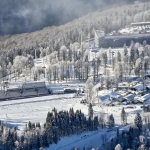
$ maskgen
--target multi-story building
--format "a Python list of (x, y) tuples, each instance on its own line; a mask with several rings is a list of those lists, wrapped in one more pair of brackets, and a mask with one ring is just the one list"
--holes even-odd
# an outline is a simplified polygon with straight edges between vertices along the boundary
[(104, 41), (105, 34), (104, 31), (99, 30), (95, 30), (95, 47), (97, 48), (101, 48), (102, 46), (102, 44)]
[(143, 41), (146, 41), (148, 45), (149, 43), (150, 45), (150, 22), (139, 22), (137, 23), (132, 23), (124, 28), (122, 29), (117, 30), (119, 31), (114, 31), (110, 33), (106, 34), (105, 35), (104, 31), (99, 30), (95, 30), (95, 47), (97, 48), (101, 48), (101, 47), (105, 48), (114, 47), (123, 47), (124, 43), (125, 44), (130, 47), (131, 41), (134, 41), (134, 43), (139, 42), (137, 43), (143, 44)]

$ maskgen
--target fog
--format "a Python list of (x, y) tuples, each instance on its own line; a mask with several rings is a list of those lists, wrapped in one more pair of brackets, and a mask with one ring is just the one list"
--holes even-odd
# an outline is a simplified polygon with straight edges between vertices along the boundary
[(30, 32), (42, 29), (42, 28), (55, 25), (55, 26), (63, 24), (74, 19), (101, 8), (106, 7), (113, 4), (124, 3), (132, 2), (135, 0), (82, 0), (0, 0), (0, 35), (9, 34), (16, 34), (26, 32)]

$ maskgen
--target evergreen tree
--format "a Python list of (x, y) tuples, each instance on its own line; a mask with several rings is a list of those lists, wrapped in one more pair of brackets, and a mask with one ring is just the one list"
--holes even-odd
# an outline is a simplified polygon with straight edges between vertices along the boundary
[(138, 128), (141, 132), (142, 128), (142, 119), (139, 113), (137, 113), (134, 120), (135, 126), (138, 127)]
[(120, 62), (121, 62), (121, 54), (118, 50), (117, 55), (117, 61)]
[(93, 126), (94, 130), (95, 130), (99, 129), (97, 128), (99, 123), (98, 122), (98, 116), (95, 116), (94, 119), (94, 128)]
[(30, 121), (29, 120), (28, 127), (30, 131), (32, 129), (32, 125)]
[(110, 116), (109, 114), (108, 120), (108, 124), (109, 128), (110, 128), (114, 127), (115, 121), (112, 113)]
[(116, 135), (116, 145), (119, 141), (119, 128), (117, 128)]
[(88, 114), (91, 119), (93, 118), (93, 111), (92, 104), (90, 102), (88, 110)]
[(122, 124), (126, 124), (127, 122), (127, 117), (126, 113), (124, 109), (124, 108), (123, 106), (121, 113), (121, 122)]
[(122, 148), (120, 144), (118, 144), (117, 146), (116, 144), (115, 150), (122, 150)]
[(101, 113), (99, 119), (99, 126), (102, 128), (104, 128), (104, 113)]

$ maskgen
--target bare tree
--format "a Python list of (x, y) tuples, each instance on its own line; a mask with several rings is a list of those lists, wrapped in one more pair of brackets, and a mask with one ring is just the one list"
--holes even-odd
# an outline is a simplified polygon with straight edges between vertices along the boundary
[(88, 81), (87, 79), (85, 88), (86, 92), (86, 96), (85, 94), (88, 104), (89, 103), (95, 104), (94, 103), (96, 96), (96, 91), (95, 93), (93, 86), (94, 88), (93, 82), (93, 78), (88, 78)]

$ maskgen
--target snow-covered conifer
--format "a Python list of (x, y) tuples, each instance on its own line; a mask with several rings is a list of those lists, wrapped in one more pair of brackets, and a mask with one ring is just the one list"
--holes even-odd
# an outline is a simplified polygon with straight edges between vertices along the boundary
[(93, 111), (92, 104), (90, 102), (88, 109), (88, 114), (91, 119), (93, 118)]
[(115, 150), (122, 150), (122, 148), (120, 144), (117, 144), (115, 148)]
[(140, 131), (142, 128), (142, 119), (139, 113), (137, 113), (134, 120), (135, 126), (139, 128)]
[(124, 108), (123, 106), (121, 113), (121, 122), (122, 124), (126, 124), (127, 122), (127, 117), (126, 113), (124, 109)]

